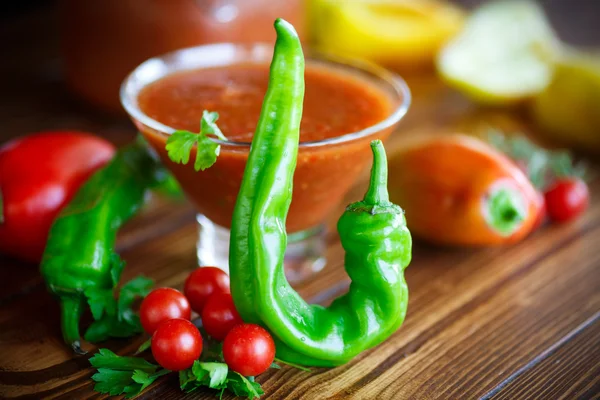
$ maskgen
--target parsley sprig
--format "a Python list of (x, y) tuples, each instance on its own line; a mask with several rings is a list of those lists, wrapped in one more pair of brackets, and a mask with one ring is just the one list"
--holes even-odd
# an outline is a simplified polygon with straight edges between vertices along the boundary
[(228, 140), (215, 123), (219, 116), (217, 112), (211, 112), (204, 110), (201, 120), (201, 128), (199, 133), (194, 133), (183, 130), (179, 130), (172, 133), (167, 140), (166, 144), (166, 148), (169, 158), (174, 162), (180, 164), (188, 164), (192, 149), (196, 144), (196, 156), (194, 165), (195, 171), (204, 170), (210, 167), (215, 163), (220, 151), (220, 145), (209, 137), (210, 135), (222, 140)]
[(555, 178), (570, 177), (578, 177), (583, 179), (586, 174), (586, 167), (580, 163), (575, 163), (572, 155), (567, 150), (551, 150), (540, 147), (521, 134), (518, 134), (512, 137), (508, 137), (498, 130), (490, 129), (488, 136), (488, 140), (492, 145), (505, 154), (518, 164), (522, 166), (533, 185), (538, 189), (542, 190), (548, 186)]
[(222, 398), (226, 388), (236, 395), (247, 397), (250, 399), (259, 398), (264, 392), (259, 383), (255, 382), (254, 377), (246, 377), (228, 368), (227, 364), (220, 362), (207, 362), (195, 361), (191, 368), (179, 372), (180, 387), (184, 392), (189, 393), (203, 387), (214, 389), (219, 391), (219, 398)]
[[(95, 382), (94, 391), (115, 396), (124, 394), (128, 398), (138, 395), (158, 378), (171, 372), (142, 358), (134, 357), (120, 356), (107, 349), (100, 349), (98, 353), (89, 360), (93, 367), (97, 368), (97, 372), (91, 377)], [(179, 379), (181, 391), (188, 393), (204, 388), (216, 389), (220, 399), (227, 389), (238, 396), (242, 396), (251, 399), (259, 398), (264, 392), (260, 384), (254, 380), (254, 377), (246, 377), (234, 371), (230, 370), (224, 362), (213, 362), (196, 360), (192, 367), (179, 372)], [(280, 368), (275, 363), (273, 368)]]
[(124, 394), (126, 398), (131, 398), (142, 392), (158, 378), (171, 372), (147, 361), (141, 358), (119, 356), (107, 349), (100, 349), (98, 353), (89, 359), (90, 362), (98, 371), (91, 377), (96, 383), (93, 390), (114, 396)]
[[(153, 281), (148, 278), (140, 276), (124, 284), (119, 292), (118, 300), (114, 297), (114, 293), (112, 289), (104, 289), (90, 288), (86, 289), (84, 293), (87, 299), (93, 317), (95, 321), (89, 326), (84, 336), (87, 341), (94, 343), (106, 340), (111, 337), (115, 337), (124, 338), (133, 336), (143, 331), (138, 315), (133, 311), (132, 306), (135, 300), (146, 296), (150, 291), (153, 285)], [(119, 260), (121, 266), (117, 268), (123, 268), (124, 263)], [(115, 276), (120, 276), (120, 272), (116, 272)]]

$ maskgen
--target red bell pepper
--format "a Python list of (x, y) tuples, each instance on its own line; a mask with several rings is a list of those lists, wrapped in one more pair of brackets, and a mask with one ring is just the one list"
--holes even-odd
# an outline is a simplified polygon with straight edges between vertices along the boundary
[(44, 250), (50, 226), (59, 212), (73, 196), (81, 184), (96, 170), (108, 162), (112, 157), (115, 150), (112, 144), (103, 139), (88, 133), (69, 131), (50, 131), (30, 135), (13, 140), (0, 147), (0, 252), (31, 262), (39, 262)]

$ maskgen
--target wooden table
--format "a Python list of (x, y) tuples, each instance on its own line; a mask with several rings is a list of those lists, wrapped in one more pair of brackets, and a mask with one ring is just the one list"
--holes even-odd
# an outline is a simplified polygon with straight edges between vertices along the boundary
[[(411, 295), (406, 323), (388, 341), (336, 369), (315, 369), (309, 373), (286, 367), (259, 376), (268, 398), (337, 399), (587, 399), (600, 397), (600, 179), (590, 183), (594, 202), (583, 218), (569, 225), (545, 227), (523, 242), (510, 247), (478, 250), (436, 248), (417, 242), (407, 276)], [(36, 267), (0, 257), (0, 397), (24, 399), (58, 398), (63, 399), (105, 398), (93, 391), (92, 372), (86, 357), (74, 357), (60, 340), (58, 305), (46, 291)], [(132, 139), (135, 131), (126, 118), (103, 115), (85, 107), (64, 90), (51, 11), (42, 10), (2, 26), (3, 37), (21, 38), (17, 41), (3, 41), (2, 74), (4, 78), (0, 110), (1, 140), (42, 129), (73, 128), (94, 131), (120, 144)], [(174, 203), (155, 197), (142, 214), (126, 227), (118, 240), (118, 250), (128, 263), (124, 280), (142, 274), (155, 278), (159, 285), (180, 287), (187, 274), (196, 267), (195, 252), (196, 229), (193, 209), (186, 203)], [(475, 126), (480, 122), (521, 126), (511, 115), (496, 111), (480, 111), (456, 93), (446, 88), (432, 76), (410, 77), (409, 82), (416, 97), (411, 112), (388, 147), (393, 148), (399, 137), (432, 129)], [(303, 297), (324, 305), (346, 290), (349, 282), (342, 265), (342, 251), (335, 233), (329, 235), (328, 265), (315, 279), (297, 287)], [(185, 395), (179, 389), (175, 378), (164, 377), (139, 397), (144, 399), (215, 398), (209, 391)], [(144, 338), (110, 342), (103, 345), (121, 354), (131, 354)], [(363, 181), (347, 197), (356, 200), (365, 186)], [(559, 10), (558, 2), (549, 2), (555, 12)]]

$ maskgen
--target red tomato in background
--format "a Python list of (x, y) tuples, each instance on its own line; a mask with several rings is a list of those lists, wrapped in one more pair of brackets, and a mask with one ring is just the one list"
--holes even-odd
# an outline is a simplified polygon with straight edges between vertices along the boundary
[(551, 220), (558, 222), (565, 222), (574, 219), (583, 213), (588, 206), (590, 196), (588, 187), (586, 183), (580, 179), (576, 178), (568, 178), (558, 180), (548, 188), (545, 194), (545, 198), (547, 213)]
[(203, 326), (208, 334), (215, 339), (220, 341), (224, 339), (231, 329), (238, 325), (243, 324), (243, 320), (237, 311), (233, 300), (231, 294), (227, 293), (214, 293), (207, 301), (202, 311), (201, 317)]
[(258, 325), (250, 324), (243, 324), (235, 327), (229, 332), (224, 341), (223, 346), (223, 353), (224, 359), (229, 368), (245, 376), (253, 376), (258, 375), (264, 372), (269, 368), (273, 361), (275, 356), (275, 345), (270, 333)]
[(532, 231), (534, 231), (541, 227), (546, 221), (547, 215), (547, 213), (545, 201), (545, 197), (543, 193), (539, 193), (539, 202), (540, 206), (538, 212), (537, 218), (535, 223), (534, 224)]
[(113, 157), (115, 150), (114, 146), (106, 140), (88, 133), (71, 131), (50, 131), (30, 135), (10, 141), (0, 148), (0, 209), (4, 220), (0, 224), (0, 251), (23, 260), (39, 263), (45, 248), (48, 233), (52, 223), (60, 211), (70, 200), (84, 181), (95, 171), (104, 165)]
[(196, 313), (201, 313), (208, 298), (215, 293), (230, 293), (230, 278), (225, 272), (215, 267), (201, 267), (192, 272), (185, 281), (184, 289), (184, 293), (189, 301), (192, 308)]
[(144, 330), (149, 334), (153, 334), (160, 325), (165, 321), (178, 318), (188, 320), (191, 318), (191, 310), (189, 302), (183, 294), (177, 290), (172, 288), (159, 288), (152, 291), (145, 297), (140, 306), (140, 321)]
[(195, 360), (199, 358), (201, 354), (203, 346), (203, 342), (202, 337), (198, 329), (194, 324), (187, 320), (181, 319), (172, 319), (162, 323), (154, 333), (151, 340), (151, 348), (153, 356), (158, 363), (164, 368), (173, 371), (178, 371), (186, 369), (192, 366)]

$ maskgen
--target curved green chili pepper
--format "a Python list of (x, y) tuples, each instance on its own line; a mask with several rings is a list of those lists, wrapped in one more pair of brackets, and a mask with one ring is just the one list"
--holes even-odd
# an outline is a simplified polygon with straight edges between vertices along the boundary
[(51, 227), (48, 240), (41, 264), (41, 272), (49, 290), (59, 298), (61, 306), (63, 336), (66, 343), (70, 344), (74, 350), (81, 353), (80, 345), (79, 322), (86, 301), (83, 291), (89, 288), (111, 289), (118, 283), (124, 264), (114, 250), (117, 230), (137, 212), (144, 202), (148, 188), (171, 178), (163, 171), (157, 161), (150, 156), (144, 143), (139, 141), (119, 150), (110, 163), (98, 171), (82, 185), (71, 202), (63, 209)]
[(297, 156), (303, 96), (303, 56), (299, 40), (292, 26), (280, 19), (274, 24), (278, 35), (272, 64), (269, 85), (233, 215), (230, 249), (231, 292), (239, 312), (245, 321), (263, 324), (272, 332), (277, 343), (277, 355), (284, 361), (305, 365), (332, 366), (344, 363), (364, 350), (380, 343), (395, 331), (404, 320), (408, 299), (408, 292), (403, 273), (411, 258), (411, 239), (402, 210), (389, 201), (387, 191), (387, 164), (382, 142), (372, 141), (374, 160), (369, 189), (363, 201), (349, 205), (337, 225), (345, 252), (345, 268), (352, 281), (348, 293), (338, 298), (328, 307), (307, 304), (289, 285), (284, 275), (284, 255), (287, 242), (285, 221), (291, 200), (292, 180)]

